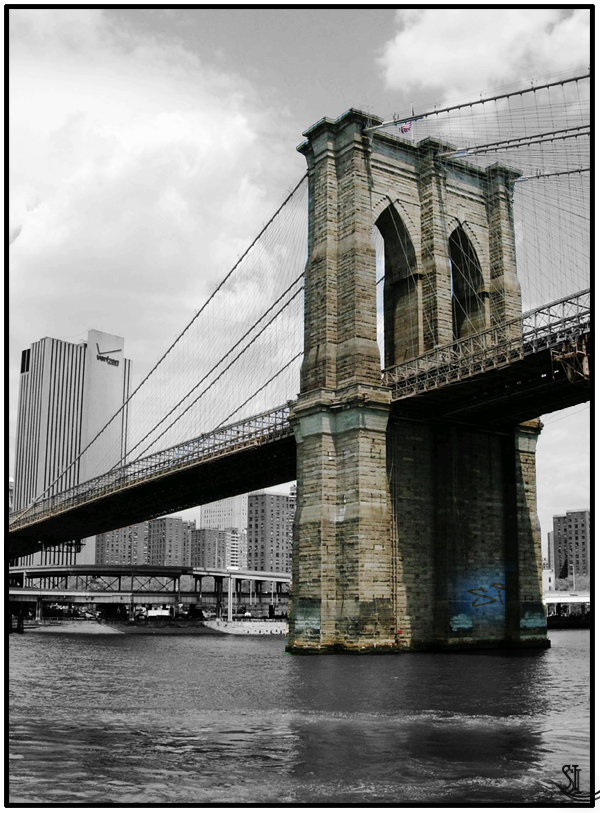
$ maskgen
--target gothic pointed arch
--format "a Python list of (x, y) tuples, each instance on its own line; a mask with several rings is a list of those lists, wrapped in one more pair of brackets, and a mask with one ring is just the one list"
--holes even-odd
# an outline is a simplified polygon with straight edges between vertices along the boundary
[(384, 367), (389, 367), (415, 357), (422, 351), (422, 310), (419, 306), (421, 295), (420, 277), (418, 273), (417, 256), (409, 232), (396, 208), (391, 203), (378, 217), (375, 224), (384, 241), (384, 258), (385, 266), (383, 314), (384, 318)]
[(481, 267), (476, 253), (470, 240), (462, 226), (458, 226), (451, 234), (449, 240), (449, 254), (451, 274), (452, 313), (453, 339), (458, 340), (486, 329), (487, 325), (486, 312), (486, 304), (487, 294)]

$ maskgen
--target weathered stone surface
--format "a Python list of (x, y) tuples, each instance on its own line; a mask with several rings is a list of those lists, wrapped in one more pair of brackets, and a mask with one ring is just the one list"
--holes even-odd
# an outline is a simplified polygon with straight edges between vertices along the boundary
[(300, 393), (291, 418), (297, 441), (298, 503), (295, 528), (288, 650), (294, 652), (376, 652), (481, 646), (547, 645), (542, 615), (540, 546), (535, 533), (535, 424), (498, 433), (482, 427), (390, 419), (390, 391), (380, 386), (380, 356), (377, 343), (375, 253), (370, 231), (376, 223), (385, 241), (385, 365), (400, 363), (439, 345), (504, 322), (521, 313), (520, 292), (516, 275), (510, 185), (516, 173), (500, 165), (485, 171), (436, 157), (450, 146), (430, 138), (417, 145), (378, 133), (370, 140), (362, 132), (373, 118), (352, 109), (335, 122), (324, 119), (309, 129), (301, 147), (309, 166), (309, 251), (305, 282), (305, 348)]

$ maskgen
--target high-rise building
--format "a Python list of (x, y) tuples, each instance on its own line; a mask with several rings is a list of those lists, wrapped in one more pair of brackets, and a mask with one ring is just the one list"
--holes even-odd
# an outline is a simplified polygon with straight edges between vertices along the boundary
[(192, 567), (212, 569), (225, 569), (227, 560), (226, 553), (226, 534), (225, 530), (206, 528), (200, 528), (192, 532), (192, 552), (191, 563)]
[(200, 516), (199, 527), (224, 530), (226, 528), (236, 528), (241, 531), (247, 529), (248, 509), (248, 494), (243, 494), (204, 505), (200, 507)]
[(548, 569), (554, 571), (554, 532), (549, 532), (547, 536), (548, 543), (547, 547), (548, 555)]
[(148, 522), (146, 521), (120, 529), (97, 535), (96, 539), (95, 564), (136, 565), (142, 565), (147, 563), (148, 549)]
[(180, 517), (163, 517), (148, 521), (148, 564), (155, 565), (189, 566), (191, 557), (191, 545), (192, 535), (196, 525), (196, 521), (185, 521)]
[(246, 531), (240, 531), (236, 528), (219, 529), (215, 528), (200, 528), (192, 532), (192, 550), (191, 561), (192, 567), (197, 567), (221, 569), (247, 569), (247, 554)]
[[(119, 462), (126, 450), (127, 408), (103, 431), (101, 439), (84, 450), (128, 399), (130, 383), (130, 360), (123, 358), (124, 341), (122, 337), (90, 329), (86, 340), (77, 344), (46, 337), (22, 351), (16, 438), (14, 510), (25, 509), (38, 495), (57, 493), (90, 479)], [(69, 562), (94, 563), (93, 536), (77, 555), (78, 539), (72, 547), (67, 544)], [(33, 554), (19, 560), (26, 565), (39, 564), (50, 555), (48, 549), (45, 554)], [(64, 560), (64, 550), (55, 563)]]
[(292, 540), (293, 526), (296, 504), (296, 491), (294, 486), (289, 495), (267, 493), (261, 492), (250, 494), (248, 498), (248, 568), (252, 570), (291, 573)]
[(243, 569), (247, 567), (247, 544), (248, 494), (242, 494), (205, 505), (200, 507), (200, 517), (199, 528), (212, 531), (218, 530), (224, 532), (224, 536), (217, 536), (213, 534), (197, 535), (195, 553), (192, 561), (204, 562), (195, 566), (214, 568), (230, 567)]
[(192, 533), (195, 529), (196, 520), (187, 521), (177, 517), (166, 517), (147, 521), (96, 536), (96, 564), (145, 564), (189, 566), (191, 561)]
[(183, 537), (182, 558), (182, 566), (188, 567), (191, 565), (192, 547), (192, 535), (196, 528), (196, 520), (182, 520)]
[(225, 528), (226, 540), (226, 560), (228, 568), (243, 569), (247, 569), (247, 534), (245, 529), (240, 531), (236, 528)]
[(567, 511), (565, 515), (554, 515), (553, 520), (553, 536), (554, 570), (557, 579), (574, 573), (576, 576), (590, 576), (590, 509), (579, 510)]

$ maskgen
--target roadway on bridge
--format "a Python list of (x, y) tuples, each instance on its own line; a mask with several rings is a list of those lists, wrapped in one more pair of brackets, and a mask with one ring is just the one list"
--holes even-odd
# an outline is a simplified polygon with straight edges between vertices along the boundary
[(164, 473), (157, 477), (132, 484), (65, 511), (45, 517), (32, 528), (27, 527), (10, 530), (8, 542), (8, 558), (12, 559), (35, 552), (42, 547), (40, 540), (51, 545), (66, 541), (77, 540), (161, 516), (251, 491), (279, 485), (296, 479), (296, 444), (291, 427), (288, 436), (230, 452), (206, 461), (202, 460)]
[(272, 581), (280, 583), (291, 583), (291, 574), (282, 572), (259, 571), (242, 568), (215, 568), (185, 567), (165, 565), (140, 565), (82, 564), (80, 565), (53, 565), (17, 566), (9, 568), (9, 577), (22, 576), (29, 579), (76, 577), (92, 576), (125, 577), (131, 576), (153, 578), (167, 577), (173, 579), (177, 579), (184, 575), (193, 576), (197, 578), (208, 577), (234, 578), (239, 580), (254, 581)]
[[(138, 473), (125, 467), (91, 482), (84, 496), (57, 495), (49, 500), (49, 506), (38, 505), (31, 516), (13, 519), (9, 527), (8, 559), (35, 552), (43, 546), (76, 540), (189, 508), (296, 479), (296, 441), (288, 421), (289, 405), (247, 420), (248, 424), (257, 419), (260, 427), (243, 440), (243, 422), (228, 428), (241, 430), (230, 447), (222, 444), (203, 457), (199, 443), (197, 453), (191, 450), (198, 441), (210, 439), (210, 433), (147, 459), (147, 466)], [(590, 397), (589, 375), (580, 375), (557, 357), (557, 348), (586, 341), (589, 334), (589, 291), (582, 291), (571, 300), (561, 300), (527, 315), (546, 314), (548, 324), (529, 330), (527, 347), (517, 338), (468, 356), (460, 351), (461, 346), (478, 342), (475, 335), (457, 344), (435, 350), (384, 374), (393, 396), (392, 415), (401, 418), (451, 420), (502, 431), (543, 414), (588, 401)], [(428, 363), (429, 356), (448, 357), (441, 363)], [(562, 319), (555, 309), (574, 310)], [(408, 365), (409, 373), (401, 373)], [(219, 431), (226, 435), (227, 427)]]
[(542, 414), (546, 414), (583, 403), (590, 400), (589, 380), (571, 382), (564, 367), (553, 359), (549, 350), (544, 350), (508, 365), (433, 388), (394, 401), (393, 414), (402, 417), (417, 417), (421, 419), (447, 419), (499, 428), (537, 418)]

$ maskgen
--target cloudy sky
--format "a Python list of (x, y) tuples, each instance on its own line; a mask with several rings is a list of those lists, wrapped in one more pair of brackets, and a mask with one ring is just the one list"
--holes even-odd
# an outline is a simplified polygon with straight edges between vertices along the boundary
[[(538, 7), (530, 10), (250, 9), (10, 10), (10, 439), (11, 475), (20, 351), (45, 335), (77, 342), (92, 328), (125, 336), (126, 353), (141, 374), (156, 360), (245, 248), (305, 170), (304, 159), (295, 150), (304, 130), (323, 116), (336, 117), (352, 106), (383, 116), (446, 101), (478, 97), (481, 92), (519, 82), (542, 81), (587, 66), (589, 59), (589, 11)], [(589, 506), (589, 408), (582, 406), (549, 416), (538, 447), (538, 501), (544, 539), (551, 526), (552, 513)]]

